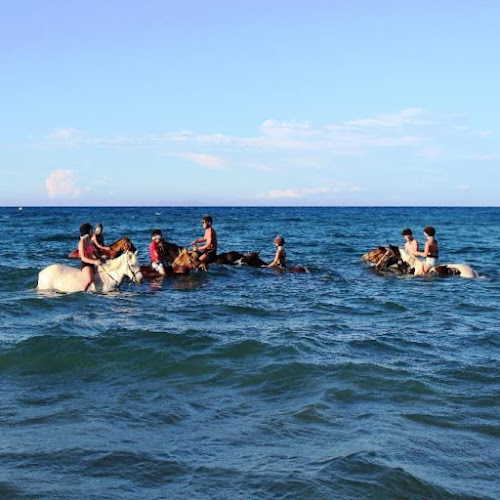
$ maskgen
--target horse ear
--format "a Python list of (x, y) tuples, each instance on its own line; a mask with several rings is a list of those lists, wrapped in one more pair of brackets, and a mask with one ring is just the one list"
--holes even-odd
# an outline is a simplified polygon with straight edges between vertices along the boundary
[(134, 256), (135, 254), (136, 256), (139, 254), (139, 250), (137, 250), (134, 252)]

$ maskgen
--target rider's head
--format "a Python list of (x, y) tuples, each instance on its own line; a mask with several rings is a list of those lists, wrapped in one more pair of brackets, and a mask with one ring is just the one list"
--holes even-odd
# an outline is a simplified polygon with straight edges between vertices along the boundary
[(405, 236), (412, 236), (412, 232), (410, 228), (406, 228), (402, 231), (402, 235)]
[(207, 227), (211, 227), (213, 223), (213, 220), (211, 216), (210, 215), (206, 215), (202, 217), (202, 223), (205, 222), (207, 226)]
[(102, 232), (103, 228), (103, 227), (102, 223), (97, 223), (95, 226), (95, 231), (98, 235), (99, 234)]
[(162, 234), (161, 230), (157, 229), (153, 229), (151, 232), (151, 237), (153, 240), (158, 239), (162, 239)]
[(436, 232), (434, 227), (430, 226), (428, 226), (423, 229), (424, 234), (425, 234), (432, 237), (434, 236)]
[(281, 236), (276, 236), (274, 239), (274, 244), (277, 246), (281, 246), (285, 244), (285, 239)]
[(90, 223), (82, 223), (80, 226), (80, 236), (83, 236), (90, 235), (91, 231), (92, 231), (92, 227)]

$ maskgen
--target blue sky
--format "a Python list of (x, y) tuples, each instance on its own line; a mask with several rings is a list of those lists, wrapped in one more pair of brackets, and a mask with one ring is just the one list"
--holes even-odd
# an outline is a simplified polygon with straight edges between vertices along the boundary
[(337, 205), (342, 206), (389, 205), (498, 205), (500, 178), (500, 71), (498, 61), (500, 50), (500, 3), (496, 1), (308, 1), (183, 1), (28, 1), (3, 3), (0, 18), (0, 101), (3, 118), (0, 123), (0, 205), (113, 205)]

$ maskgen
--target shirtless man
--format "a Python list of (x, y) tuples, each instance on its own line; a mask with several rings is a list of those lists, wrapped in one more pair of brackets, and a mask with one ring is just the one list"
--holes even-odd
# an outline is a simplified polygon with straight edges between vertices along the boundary
[[(207, 215), (202, 217), (201, 223), (205, 230), (203, 237), (195, 240), (191, 243), (194, 251), (200, 251), (201, 255), (199, 258), (201, 264), (205, 266), (214, 261), (217, 253), (217, 236), (215, 231), (212, 226), (213, 222), (211, 215)], [(205, 243), (199, 247), (198, 243)]]
[(405, 251), (410, 254), (414, 254), (419, 251), (419, 246), (418, 242), (413, 236), (411, 229), (407, 228), (402, 231), (402, 234), (405, 240), (406, 240), (404, 248)]
[(414, 252), (414, 255), (426, 258), (423, 268), (423, 273), (426, 274), (430, 271), (430, 269), (438, 264), (438, 257), (439, 251), (437, 242), (434, 237), (436, 232), (434, 227), (430, 226), (426, 226), (423, 231), (427, 239), (423, 252)]

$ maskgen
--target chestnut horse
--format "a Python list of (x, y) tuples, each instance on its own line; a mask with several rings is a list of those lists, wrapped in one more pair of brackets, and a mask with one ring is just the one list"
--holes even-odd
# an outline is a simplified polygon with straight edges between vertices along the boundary
[(400, 274), (408, 274), (413, 272), (409, 265), (403, 262), (400, 255), (399, 248), (389, 244), (387, 247), (381, 246), (377, 247), (377, 248), (366, 253), (362, 256), (362, 260), (374, 266), (375, 270), (382, 272), (388, 272)]
[(206, 264), (201, 263), (198, 258), (199, 254), (197, 252), (189, 250), (185, 248), (180, 250), (176, 258), (172, 262), (172, 270), (174, 274), (186, 274), (195, 269), (207, 270)]
[[(123, 253), (128, 251), (135, 252), (137, 249), (128, 237), (125, 236), (110, 245), (110, 250), (108, 251), (104, 250), (100, 253), (107, 255), (110, 259), (114, 259)], [(79, 253), (77, 248), (66, 257), (74, 259), (79, 259)]]

